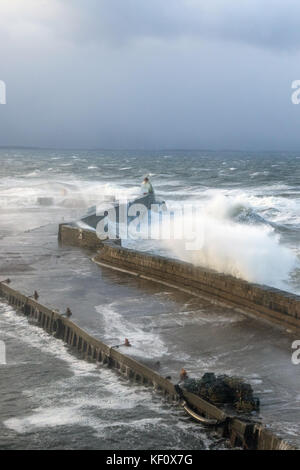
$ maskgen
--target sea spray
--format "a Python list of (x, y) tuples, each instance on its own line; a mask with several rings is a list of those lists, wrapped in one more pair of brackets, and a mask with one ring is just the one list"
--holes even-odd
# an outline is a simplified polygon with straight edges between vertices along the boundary
[[(259, 217), (259, 221), (253, 222), (253, 217), (255, 213), (250, 206), (241, 199), (218, 197), (209, 202), (207, 207), (197, 211), (197, 220), (195, 224), (201, 227), (201, 249), (195, 250), (187, 250), (184, 241), (178, 240), (164, 240), (163, 245), (176, 257), (199, 266), (203, 266), (253, 282), (275, 286), (279, 288), (287, 288), (285, 282), (296, 265), (297, 259), (294, 253), (286, 247), (280, 244), (280, 238), (271, 225), (260, 223), (263, 219)], [(237, 221), (240, 216), (245, 210), (252, 215), (249, 220), (245, 219), (241, 222)], [(182, 217), (177, 217), (176, 224), (183, 224)]]

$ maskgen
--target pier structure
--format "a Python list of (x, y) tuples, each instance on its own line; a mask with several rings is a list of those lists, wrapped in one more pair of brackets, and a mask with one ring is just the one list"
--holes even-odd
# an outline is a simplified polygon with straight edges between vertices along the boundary
[(260, 319), (268, 321), (281, 327), (296, 332), (300, 332), (300, 296), (268, 286), (253, 283), (225, 274), (219, 273), (213, 270), (193, 265), (189, 263), (122, 247), (121, 240), (101, 242), (98, 238), (96, 232), (91, 230), (85, 230), (66, 224), (61, 224), (59, 230), (59, 239), (62, 243), (89, 249), (95, 252), (93, 260), (100, 265), (109, 267), (145, 279), (160, 283), (199, 297), (212, 299), (241, 310), (246, 313)]
[[(170, 380), (162, 376), (147, 366), (124, 354), (114, 348), (95, 338), (71, 321), (67, 314), (63, 314), (44, 305), (35, 299), (35, 295), (25, 295), (14, 289), (4, 281), (0, 283), (0, 298), (14, 308), (17, 312), (26, 316), (30, 322), (42, 328), (51, 335), (67, 344), (71, 350), (81, 355), (84, 360), (104, 365), (114, 370), (125, 378), (139, 384), (150, 387), (164, 398), (174, 404), (181, 403), (182, 397), (178, 395), (175, 384)], [(291, 450), (295, 448), (288, 443), (275, 435), (259, 423), (249, 420), (244, 420), (228, 413), (196, 395), (182, 389), (184, 400), (183, 408), (188, 406), (189, 412), (203, 418), (202, 423), (210, 426), (221, 436), (228, 439), (233, 447), (241, 447), (245, 449), (274, 450)]]
[[(300, 325), (300, 298), (292, 294), (268, 287), (254, 284), (187, 263), (176, 260), (139, 252), (121, 247), (121, 240), (103, 242), (99, 240), (94, 230), (88, 230), (77, 227), (72, 224), (61, 224), (59, 228), (59, 241), (63, 244), (88, 249), (92, 256), (93, 261), (99, 265), (180, 290), (186, 293), (208, 299), (232, 307), (263, 321), (271, 322), (283, 328), (298, 332)], [(219, 435), (229, 439), (232, 446), (239, 446), (246, 449), (278, 450), (294, 449), (292, 445), (265, 428), (261, 423), (229, 413), (194, 394), (182, 390), (183, 395), (178, 395), (178, 389), (172, 379), (161, 375), (150, 367), (123, 353), (116, 347), (111, 347), (88, 333), (72, 321), (72, 311), (68, 308), (64, 314), (39, 302), (39, 294), (35, 291), (33, 295), (25, 295), (13, 288), (4, 281), (0, 285), (0, 296), (16, 310), (27, 316), (29, 321), (41, 327), (50, 334), (66, 343), (72, 351), (81, 355), (83, 359), (100, 364), (113, 369), (127, 379), (148, 386), (173, 403), (182, 405), (189, 412), (190, 416), (198, 416), (199, 421), (215, 429)]]

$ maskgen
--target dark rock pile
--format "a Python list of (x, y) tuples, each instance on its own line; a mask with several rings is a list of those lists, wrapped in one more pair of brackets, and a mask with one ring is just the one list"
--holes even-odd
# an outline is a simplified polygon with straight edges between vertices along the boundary
[(216, 405), (227, 404), (233, 405), (237, 410), (245, 412), (257, 411), (259, 408), (259, 399), (253, 396), (253, 391), (251, 385), (247, 383), (245, 383), (243, 379), (236, 377), (232, 377), (225, 375), (221, 375), (217, 376), (213, 373), (205, 373), (201, 379), (187, 378), (184, 380), (182, 385), (184, 389), (201, 397)]

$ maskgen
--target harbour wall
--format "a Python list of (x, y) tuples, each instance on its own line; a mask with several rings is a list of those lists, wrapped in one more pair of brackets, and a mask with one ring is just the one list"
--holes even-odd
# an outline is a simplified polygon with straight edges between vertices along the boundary
[(59, 242), (72, 246), (76, 246), (87, 249), (96, 251), (97, 249), (102, 247), (104, 245), (101, 241), (97, 236), (96, 232), (92, 230), (87, 230), (83, 229), (67, 224), (60, 224), (59, 227), (58, 238)]
[(177, 285), (194, 293), (204, 294), (238, 307), (244, 308), (257, 316), (262, 317), (292, 329), (300, 329), (300, 297), (296, 295), (266, 286), (252, 284), (246, 281), (212, 271), (184, 262), (123, 248), (106, 242), (99, 250), (94, 259), (97, 262), (106, 262), (149, 277)]
[[(42, 328), (51, 335), (61, 340), (84, 359), (88, 361), (103, 364), (115, 370), (129, 380), (151, 387), (165, 398), (175, 403), (181, 400), (176, 391), (175, 386), (171, 381), (163, 377), (145, 365), (107, 345), (86, 332), (63, 314), (40, 303), (31, 296), (27, 296), (10, 287), (4, 282), (0, 282), (0, 297), (10, 305), (18, 312), (26, 316), (30, 322)], [(264, 428), (261, 424), (242, 420), (230, 415), (212, 404), (191, 393), (183, 391), (184, 398), (192, 410), (205, 418), (215, 420), (215, 429), (220, 435), (229, 439), (232, 446), (240, 446), (246, 449), (269, 450), (290, 450), (295, 449), (291, 445)]]
[(119, 269), (140, 277), (169, 285), (195, 295), (203, 296), (224, 302), (228, 305), (241, 309), (259, 318), (270, 321), (284, 328), (299, 332), (300, 328), (300, 296), (268, 286), (256, 284), (208, 269), (190, 264), (186, 262), (121, 247), (121, 240), (115, 242), (109, 241), (101, 242), (94, 231), (80, 229), (61, 223), (59, 231), (59, 240), (63, 243), (88, 249), (97, 252), (94, 258), (95, 262)]

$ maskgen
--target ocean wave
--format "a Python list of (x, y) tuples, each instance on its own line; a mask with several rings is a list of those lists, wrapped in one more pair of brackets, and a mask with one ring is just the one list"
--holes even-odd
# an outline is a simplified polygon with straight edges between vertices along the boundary
[(191, 249), (187, 247), (188, 238), (181, 240), (163, 240), (163, 245), (178, 258), (199, 265), (206, 267), (250, 281), (270, 285), (281, 288), (287, 288), (287, 282), (293, 269), (297, 266), (297, 257), (292, 251), (280, 243), (280, 236), (274, 231), (274, 224), (261, 216), (244, 200), (219, 196), (211, 201), (194, 214), (184, 218), (182, 215), (175, 216), (175, 224), (180, 226), (187, 223), (194, 237)]

